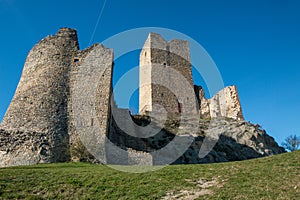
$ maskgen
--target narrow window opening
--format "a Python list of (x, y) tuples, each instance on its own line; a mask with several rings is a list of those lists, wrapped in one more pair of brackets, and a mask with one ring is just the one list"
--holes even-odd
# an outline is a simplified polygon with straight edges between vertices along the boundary
[(178, 101), (178, 110), (180, 114), (182, 110), (182, 103), (179, 103)]
[(77, 58), (73, 58), (73, 64), (80, 64), (81, 63), (81, 59), (76, 57)]
[(182, 111), (182, 102), (181, 104), (179, 99), (176, 99), (178, 107), (178, 112), (181, 113)]

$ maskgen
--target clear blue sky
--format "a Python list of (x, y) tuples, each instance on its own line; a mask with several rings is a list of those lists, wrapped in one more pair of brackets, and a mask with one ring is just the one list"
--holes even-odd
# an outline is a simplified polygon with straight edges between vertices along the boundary
[[(151, 26), (169, 28), (183, 33), (193, 38), (203, 46), (216, 63), (223, 78), (225, 85), (237, 85), (246, 120), (259, 124), (280, 143), (289, 134), (300, 134), (300, 124), (299, 120), (300, 110), (299, 100), (300, 96), (300, 1), (294, 0), (252, 0), (247, 1), (235, 0), (208, 0), (187, 0), (183, 1), (155, 0), (148, 1), (140, 0), (107, 0), (93, 39), (92, 35), (104, 2), (103, 0), (79, 1), (80, 0), (64, 1), (59, 0), (43, 1), (0, 0), (0, 16), (1, 20), (0, 45), (0, 119), (1, 121), (16, 89), (28, 51), (41, 39), (50, 34), (55, 34), (60, 27), (72, 27), (78, 30), (80, 45), (82, 49), (88, 46), (92, 37), (92, 42), (100, 42), (111, 36), (123, 31), (134, 28)], [(116, 77), (138, 64), (138, 52), (134, 52), (126, 58), (121, 58), (115, 69)], [(195, 79), (196, 83), (202, 82)]]

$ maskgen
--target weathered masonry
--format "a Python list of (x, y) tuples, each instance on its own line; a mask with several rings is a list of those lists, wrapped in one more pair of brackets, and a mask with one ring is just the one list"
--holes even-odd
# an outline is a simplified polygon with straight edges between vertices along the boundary
[[(226, 87), (210, 99), (205, 99), (203, 87), (194, 85), (192, 74), (189, 42), (175, 39), (169, 42), (163, 39), (161, 35), (154, 33), (150, 33), (140, 54), (140, 82), (139, 115), (130, 115), (128, 109), (119, 109), (113, 99), (112, 90), (113, 62), (113, 51), (97, 43), (84, 50), (80, 50), (76, 30), (68, 28), (61, 28), (56, 35), (49, 36), (42, 40), (31, 49), (25, 63), (21, 78), (11, 103), (0, 126), (0, 166), (10, 166), (96, 159), (87, 150), (78, 134), (78, 127), (95, 127), (97, 121), (105, 137), (112, 143), (124, 151), (118, 161), (115, 154), (108, 149), (101, 153), (106, 155), (108, 163), (117, 164), (152, 165), (160, 164), (160, 160), (155, 157), (155, 152), (165, 147), (174, 140), (175, 136), (183, 137), (179, 132), (186, 134), (197, 126), (197, 131), (193, 136), (193, 143), (172, 163), (198, 163), (219, 162), (248, 159), (285, 152), (280, 146), (257, 125), (252, 125), (244, 120), (236, 86)], [(221, 136), (214, 148), (205, 158), (199, 158), (198, 154), (205, 137), (216, 131), (220, 131)], [(159, 113), (163, 111), (167, 113), (168, 119), (163, 125), (153, 124), (160, 131), (155, 135), (147, 137), (147, 131), (143, 132), (148, 124), (155, 122), (155, 118), (150, 119), (151, 113)], [(198, 118), (196, 124), (191, 120), (179, 121), (183, 111)], [(86, 112), (84, 105), (94, 108), (95, 112)], [(179, 123), (186, 123), (185, 130), (180, 130)], [(170, 150), (165, 156), (171, 158), (174, 151)], [(92, 76), (100, 71), (103, 72), (101, 77)], [(77, 115), (83, 118), (81, 122), (74, 119)], [(120, 119), (126, 130), (122, 129), (118, 123)], [(87, 138), (91, 132), (85, 131)], [(96, 99), (90, 99), (94, 94)], [(94, 88), (95, 93), (89, 92)], [(88, 80), (82, 82), (77, 80)]]

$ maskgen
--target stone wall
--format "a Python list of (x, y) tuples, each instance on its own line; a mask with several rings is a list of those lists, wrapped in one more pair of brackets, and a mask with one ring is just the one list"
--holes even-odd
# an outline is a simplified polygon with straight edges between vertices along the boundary
[(60, 161), (58, 159), (54, 159), (55, 156), (62, 157), (65, 156), (53, 155), (53, 146), (55, 138), (54, 139), (54, 134), (33, 132), (32, 131), (6, 130), (0, 129), (0, 167), (14, 166), (23, 165), (29, 165), (39, 163), (47, 163)]
[[(89, 141), (94, 137), (92, 129), (98, 130), (100, 135), (100, 133), (106, 136), (109, 130), (110, 118), (110, 105), (112, 89), (113, 59), (113, 54), (112, 50), (105, 48), (103, 45), (97, 44), (77, 53), (77, 58), (81, 61), (78, 63), (74, 63), (71, 71), (70, 80), (70, 94), (68, 102), (69, 126), (70, 143), (71, 149), (76, 149), (77, 146), (81, 146), (81, 141), (85, 145), (93, 141)], [(80, 155), (71, 154), (72, 160), (80, 160)], [(85, 130), (86, 127), (90, 127), (91, 132)], [(77, 133), (78, 129), (81, 133)], [(94, 139), (93, 142), (98, 142)], [(70, 152), (76, 152), (75, 150)], [(84, 132), (85, 136), (82, 135)]]
[(201, 118), (208, 118), (225, 117), (243, 121), (244, 119), (242, 112), (242, 110), (239, 98), (237, 88), (236, 86), (229, 86), (223, 89), (211, 98), (209, 99), (206, 98), (205, 95), (203, 88), (200, 86), (195, 85), (194, 88), (196, 96), (198, 101), (198, 105), (200, 109), (200, 114)]
[(209, 102), (210, 111), (210, 115), (212, 118), (221, 116), (230, 118), (238, 120), (244, 120), (243, 113), (242, 115), (242, 110), (236, 86), (228, 86), (217, 93), (215, 96), (208, 100)]

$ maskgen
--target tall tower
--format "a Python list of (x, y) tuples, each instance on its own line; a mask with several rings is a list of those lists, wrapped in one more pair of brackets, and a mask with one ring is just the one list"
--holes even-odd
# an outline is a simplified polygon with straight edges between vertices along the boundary
[[(140, 80), (139, 103), (139, 114), (146, 114), (147, 112), (160, 111), (153, 105), (157, 104), (161, 105), (169, 113), (180, 113), (182, 108), (182, 104), (186, 99), (181, 98), (195, 98), (196, 95), (188, 93), (188, 91), (182, 88), (183, 80), (184, 78), (185, 86), (193, 90), (194, 86), (193, 85), (192, 73), (190, 59), (190, 51), (188, 42), (183, 40), (177, 40), (177, 39), (167, 42), (161, 35), (154, 33), (150, 33), (142, 49), (140, 56)], [(197, 105), (190, 105), (188, 109), (190, 110), (197, 111)], [(179, 96), (175, 94), (183, 94)]]
[(67, 108), (69, 92), (69, 74), (72, 62), (72, 58), (76, 55), (79, 49), (77, 34), (74, 29), (66, 28), (61, 28), (56, 35), (49, 36), (42, 40), (36, 45), (32, 49), (29, 53), (25, 63), (21, 78), (14, 96), (2, 122), (1, 127), (7, 130), (17, 130), (40, 133), (46, 133), (53, 142), (50, 153), (44, 162), (64, 161), (68, 160), (69, 150), (68, 137), (68, 110)]
[(70, 70), (71, 60), (79, 49), (76, 30), (65, 28), (59, 31), (57, 35), (49, 36), (41, 41), (30, 51), (25, 64), (20, 81), (12, 101), (2, 122), (2, 127), (9, 129), (15, 129), (28, 130), (38, 132), (46, 132), (55, 130), (66, 131), (67, 133), (67, 108), (69, 72)]

